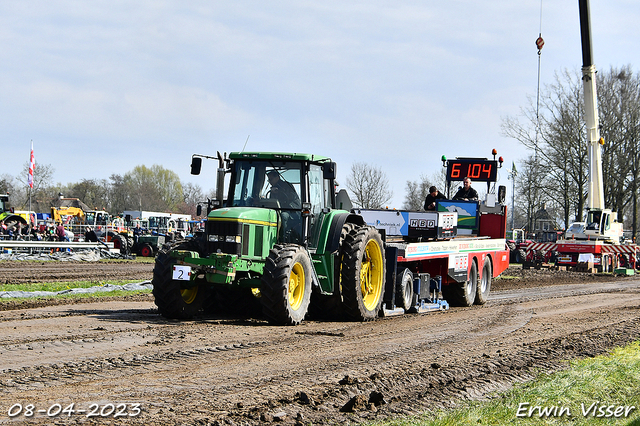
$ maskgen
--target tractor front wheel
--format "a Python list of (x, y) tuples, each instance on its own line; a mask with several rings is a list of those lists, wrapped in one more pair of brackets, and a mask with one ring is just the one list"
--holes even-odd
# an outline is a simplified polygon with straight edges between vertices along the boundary
[(165, 317), (171, 319), (189, 319), (196, 315), (202, 308), (204, 302), (207, 298), (209, 293), (209, 288), (205, 285), (198, 285), (193, 282), (173, 279), (173, 270), (174, 260), (165, 249), (158, 254), (153, 272), (153, 278), (152, 280), (155, 303), (158, 307), (160, 313)]
[(362, 226), (351, 231), (345, 238), (343, 243), (342, 276), (343, 307), (348, 318), (359, 321), (367, 321), (375, 319), (378, 315), (384, 290), (385, 271), (384, 246), (379, 231), (371, 226)]
[(141, 256), (146, 257), (152, 257), (154, 253), (151, 245), (147, 243), (146, 243), (141, 247), (139, 252)]
[(312, 289), (312, 267), (310, 258), (307, 252), (303, 247), (296, 245), (276, 245), (270, 252), (265, 264), (261, 290), (263, 312), (270, 322), (277, 325), (297, 325), (302, 322), (308, 311)]

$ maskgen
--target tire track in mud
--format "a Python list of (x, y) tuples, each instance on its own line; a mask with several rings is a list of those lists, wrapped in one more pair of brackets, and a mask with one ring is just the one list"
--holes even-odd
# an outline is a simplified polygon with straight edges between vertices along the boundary
[[(3, 369), (0, 373), (0, 393), (9, 392), (13, 389), (22, 390), (37, 389), (45, 386), (66, 385), (97, 378), (101, 379), (107, 377), (112, 379), (115, 374), (121, 377), (132, 375), (132, 369), (143, 367), (146, 372), (155, 367), (159, 370), (170, 370), (168, 363), (183, 364), (185, 360), (198, 360), (222, 352), (242, 350), (262, 345), (266, 342), (244, 342), (242, 343), (232, 343), (221, 346), (210, 346), (184, 350), (168, 351), (147, 355), (136, 354), (132, 355), (73, 362), (61, 362), (11, 369)], [(84, 342), (69, 342), (80, 345)], [(67, 349), (62, 341), (58, 343), (62, 343), (63, 349)], [(61, 346), (54, 344), (57, 342), (52, 342), (52, 346)], [(110, 372), (108, 376), (101, 373)]]

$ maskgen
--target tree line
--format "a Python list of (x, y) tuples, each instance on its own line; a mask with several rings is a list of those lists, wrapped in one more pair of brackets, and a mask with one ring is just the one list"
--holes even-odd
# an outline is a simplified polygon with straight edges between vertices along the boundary
[(66, 198), (77, 198), (93, 209), (106, 211), (114, 215), (122, 214), (123, 210), (139, 210), (180, 213), (195, 216), (197, 205), (213, 195), (212, 189), (206, 195), (200, 186), (189, 183), (183, 183), (175, 172), (156, 165), (150, 167), (139, 165), (123, 175), (113, 174), (107, 179), (83, 179), (79, 182), (71, 183), (65, 185), (53, 183), (54, 168), (48, 164), (37, 163), (32, 190), (27, 183), (28, 162), (19, 176), (4, 174), (0, 176), (0, 193), (10, 193), (10, 204), (18, 210), (27, 210), (29, 206), (29, 198), (31, 198), (31, 210), (38, 212), (48, 213), (53, 202), (61, 194)]

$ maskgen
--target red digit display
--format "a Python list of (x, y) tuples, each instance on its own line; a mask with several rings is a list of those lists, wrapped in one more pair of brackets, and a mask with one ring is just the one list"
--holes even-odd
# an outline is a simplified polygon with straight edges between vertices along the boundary
[(467, 177), (475, 181), (488, 182), (493, 182), (497, 181), (497, 161), (484, 159), (472, 159), (467, 158), (463, 159), (447, 160), (447, 179), (450, 181), (460, 181)]

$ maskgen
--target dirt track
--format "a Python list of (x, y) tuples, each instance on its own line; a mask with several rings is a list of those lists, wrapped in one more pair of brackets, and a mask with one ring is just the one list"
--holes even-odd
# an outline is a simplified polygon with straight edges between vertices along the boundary
[[(158, 315), (151, 299), (146, 297), (17, 309), (35, 305), (25, 304), (0, 312), (0, 424), (11, 423), (8, 410), (24, 410), (12, 418), (25, 420), (24, 409), (29, 403), (42, 412), (29, 419), (29, 424), (52, 424), (47, 414), (74, 403), (76, 412), (69, 417), (55, 417), (61, 424), (86, 423), (87, 414), (76, 410), (96, 408), (107, 416), (95, 419), (97, 424), (124, 420), (109, 413), (112, 403), (123, 415), (137, 413), (135, 404), (140, 404), (141, 413), (127, 418), (127, 423), (153, 425), (180, 424), (333, 424), (421, 412), (465, 398), (477, 398), (529, 378), (539, 369), (550, 371), (561, 368), (563, 359), (592, 356), (639, 338), (640, 281), (633, 279), (531, 271), (508, 270), (505, 275), (531, 274), (528, 279), (496, 281), (490, 301), (484, 307), (454, 308), (448, 312), (380, 319), (370, 324), (308, 321), (297, 327), (271, 327), (261, 319), (234, 320), (220, 317), (184, 322), (167, 321)], [(12, 265), (0, 263), (0, 282), (7, 282), (7, 274)], [(66, 266), (67, 270), (78, 268), (93, 276), (92, 265)], [(46, 277), (48, 265), (34, 265), (23, 269), (40, 268), (39, 277)], [(128, 270), (129, 262), (115, 267)]]

